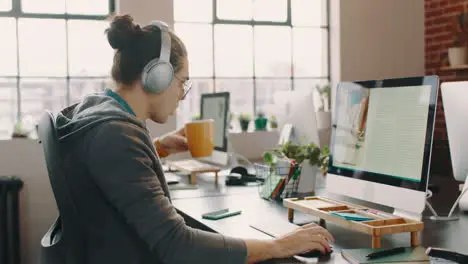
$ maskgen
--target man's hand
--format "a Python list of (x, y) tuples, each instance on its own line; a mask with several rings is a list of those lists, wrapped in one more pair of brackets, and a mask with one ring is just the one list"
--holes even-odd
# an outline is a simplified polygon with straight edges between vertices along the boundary
[(304, 253), (313, 250), (318, 250), (325, 254), (331, 250), (329, 242), (334, 242), (332, 235), (326, 230), (318, 225), (314, 224), (311, 224), (300, 227), (291, 233), (285, 235), (275, 240), (277, 248), (276, 251), (275, 258), (280, 258), (289, 257), (298, 254)]
[(185, 131), (184, 128), (183, 128), (167, 134), (161, 137), (154, 140), (155, 146), (161, 156), (164, 156), (181, 152), (184, 152), (188, 150), (187, 140), (185, 135)]

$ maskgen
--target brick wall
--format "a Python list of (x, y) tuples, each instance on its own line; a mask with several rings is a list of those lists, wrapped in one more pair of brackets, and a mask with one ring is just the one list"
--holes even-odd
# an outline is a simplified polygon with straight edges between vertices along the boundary
[[(438, 75), (442, 82), (447, 81), (464, 80), (468, 80), (468, 70), (461, 70), (457, 71), (449, 70), (440, 70), (441, 66), (448, 66), (447, 51), (452, 44), (452, 29), (454, 16), (468, 6), (468, 0), (425, 0), (425, 42), (426, 46), (425, 53), (425, 66), (427, 75)], [(434, 143), (433, 156), (432, 162), (433, 166), (433, 171), (439, 174), (452, 175), (445, 122), (443, 110), (443, 106), (439, 92)]]

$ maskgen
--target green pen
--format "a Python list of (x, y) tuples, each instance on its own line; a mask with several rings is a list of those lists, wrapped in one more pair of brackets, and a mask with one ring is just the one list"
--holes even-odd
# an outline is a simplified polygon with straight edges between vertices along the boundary
[(302, 169), (298, 168), (294, 171), (292, 178), (294, 180), (296, 180), (298, 176), (301, 172), (301, 170)]

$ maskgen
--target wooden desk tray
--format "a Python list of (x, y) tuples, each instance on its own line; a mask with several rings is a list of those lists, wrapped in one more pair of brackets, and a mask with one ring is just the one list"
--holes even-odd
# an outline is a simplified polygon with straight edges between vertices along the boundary
[(178, 170), (184, 171), (190, 173), (190, 184), (196, 184), (196, 175), (200, 173), (211, 173), (209, 172), (215, 173), (215, 184), (218, 184), (218, 174), (221, 170), (221, 168), (207, 164), (206, 163), (206, 167), (200, 168), (196, 166), (191, 166), (190, 163), (181, 163), (177, 161), (171, 162), (172, 161), (167, 161), (166, 163), (170, 169), (174, 168)]
[[(314, 196), (301, 199), (294, 198), (284, 199), (283, 202), (284, 206), (288, 208), (288, 218), (291, 223), (294, 219), (294, 210), (315, 216), (320, 218), (320, 225), (325, 226), (325, 220), (346, 228), (356, 231), (368, 234), (372, 236), (372, 248), (381, 248), (380, 241), (382, 236), (400, 233), (410, 233), (411, 241), (411, 246), (417, 246), (419, 243), (418, 232), (423, 230), (424, 226), (423, 222), (400, 217), (390, 214), (381, 212), (378, 215), (366, 212), (366, 210), (377, 211), (369, 208), (344, 202), (331, 200), (323, 197)], [(330, 214), (332, 212), (351, 213), (373, 218), (375, 220), (363, 221), (358, 221), (348, 220), (341, 217)]]

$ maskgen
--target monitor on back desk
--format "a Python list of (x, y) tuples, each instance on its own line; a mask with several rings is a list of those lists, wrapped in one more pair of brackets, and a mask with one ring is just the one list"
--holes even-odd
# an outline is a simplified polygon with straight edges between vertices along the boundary
[(335, 113), (330, 150), (330, 164), (328, 172), (326, 188), (329, 192), (347, 196), (395, 208), (394, 214), (415, 219), (421, 219), (425, 206), (427, 186), (428, 182), (438, 88), (438, 78), (433, 76), (378, 80), (355, 82), (343, 82), (338, 85), (336, 95)]
[[(291, 91), (285, 92), (283, 91), (277, 94), (279, 97), (275, 98), (275, 102), (278, 106), (280, 108), (284, 109), (284, 116), (278, 121), (283, 131), (282, 133), (287, 133), (284, 129), (288, 129), (288, 124), (290, 127), (290, 131), (286, 137), (285, 141), (298, 142), (312, 142), (319, 146), (320, 144), (317, 126), (316, 111), (314, 101), (314, 95), (312, 91)], [(278, 142), (281, 144), (285, 142)]]
[(468, 105), (466, 99), (468, 96), (468, 81), (462, 82), (445, 82), (441, 84), (441, 95), (443, 104), (448, 137), (453, 170), (454, 178), (458, 181), (464, 182), (468, 174), (468, 142), (467, 138), (468, 132)]
[(212, 155), (209, 157), (200, 159), (201, 161), (205, 161), (209, 163), (223, 167), (228, 165), (229, 158), (228, 151), (228, 143), (227, 128), (230, 100), (230, 96), (229, 92), (219, 92), (217, 93), (201, 94), (200, 107), (201, 112), (200, 119), (213, 119), (215, 126), (214, 150)]
[(459, 201), (460, 209), (464, 211), (468, 211), (468, 196), (465, 189), (468, 188), (468, 141), (467, 137), (468, 133), (468, 106), (466, 99), (468, 96), (468, 84), (467, 80), (462, 82), (445, 82), (441, 84), (441, 92), (444, 110), (451, 160), (454, 178), (458, 181), (465, 183), (464, 189)]

